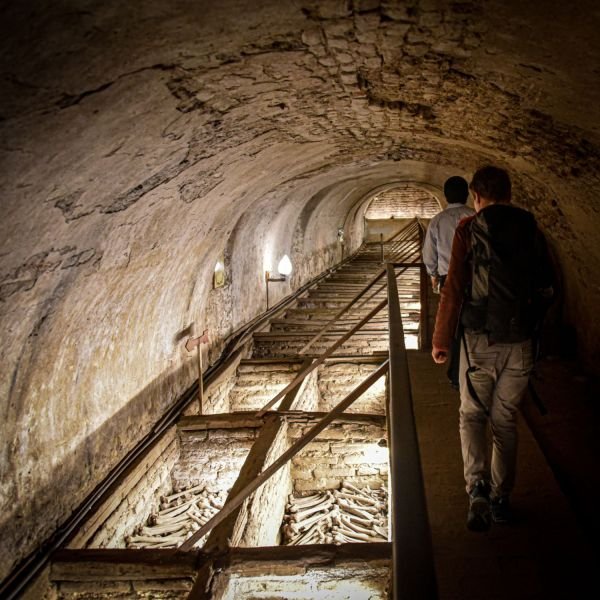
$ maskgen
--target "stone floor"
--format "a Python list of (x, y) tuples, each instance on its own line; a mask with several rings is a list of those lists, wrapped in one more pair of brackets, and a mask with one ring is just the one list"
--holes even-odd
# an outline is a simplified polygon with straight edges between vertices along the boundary
[[(520, 441), (517, 484), (512, 497), (516, 522), (506, 526), (493, 525), (488, 533), (474, 533), (467, 530), (465, 524), (467, 500), (463, 482), (458, 429), (458, 393), (452, 390), (446, 381), (445, 368), (434, 364), (427, 352), (409, 352), (409, 362), (432, 536), (440, 600), (571, 599), (600, 597), (598, 581), (598, 550), (592, 525), (581, 527), (593, 516), (584, 512), (594, 506), (577, 499), (598, 487), (597, 445), (584, 447), (584, 441), (598, 440), (590, 432), (596, 421), (585, 417), (590, 408), (586, 385), (574, 386), (564, 364), (562, 371), (552, 364), (544, 366), (546, 378), (539, 388), (553, 393), (545, 398), (550, 413), (544, 418), (526, 401), (523, 411), (544, 447), (543, 453), (525, 419), (521, 418), (519, 426)], [(561, 483), (568, 482), (567, 497), (557, 482), (553, 469), (561, 475)], [(584, 435), (573, 435), (576, 423), (583, 423)], [(544, 456), (551, 458), (552, 469)], [(553, 378), (563, 383), (562, 388)]]

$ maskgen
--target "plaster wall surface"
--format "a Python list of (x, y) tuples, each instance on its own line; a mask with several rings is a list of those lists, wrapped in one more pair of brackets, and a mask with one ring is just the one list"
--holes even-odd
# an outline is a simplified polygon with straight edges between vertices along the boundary
[[(295, 268), (289, 281), (274, 290), (273, 302), (340, 259), (337, 228), (345, 227), (346, 254), (362, 243), (365, 201), (387, 186), (410, 182), (439, 192), (448, 175), (469, 176), (478, 165), (492, 161), (511, 170), (515, 202), (533, 211), (547, 236), (561, 269), (558, 312), (576, 332), (581, 360), (596, 371), (600, 356), (596, 299), (600, 290), (599, 198), (600, 115), (598, 9), (594, 1), (531, 3), (507, 0), (447, 2), (441, 0), (253, 1), (236, 0), (124, 3), (111, 0), (12, 2), (3, 10), (0, 101), (0, 315), (1, 407), (0, 502), (0, 578), (52, 533), (197, 376), (195, 357), (184, 350), (185, 337), (210, 329), (209, 360), (215, 360), (228, 334), (264, 309), (264, 270), (288, 253)], [(213, 265), (224, 258), (227, 285), (212, 290)]]

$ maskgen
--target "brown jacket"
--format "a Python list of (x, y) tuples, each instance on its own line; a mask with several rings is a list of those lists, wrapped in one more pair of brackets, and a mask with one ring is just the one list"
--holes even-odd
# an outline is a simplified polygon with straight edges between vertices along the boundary
[(461, 220), (455, 231), (452, 248), (448, 274), (444, 287), (442, 288), (433, 337), (432, 348), (448, 352), (457, 326), (462, 302), (464, 297), (466, 287), (470, 279), (470, 266), (468, 262), (468, 258), (471, 248), (470, 223), (475, 217), (471, 216)]

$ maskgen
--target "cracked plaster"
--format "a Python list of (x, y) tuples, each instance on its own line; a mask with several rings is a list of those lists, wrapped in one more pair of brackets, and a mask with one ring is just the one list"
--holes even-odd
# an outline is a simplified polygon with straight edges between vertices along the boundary
[[(600, 289), (599, 203), (600, 53), (596, 36), (599, 14), (594, 2), (583, 0), (575, 7), (553, 0), (541, 4), (506, 1), (377, 0), (164, 2), (16, 2), (5, 8), (1, 33), (0, 162), (3, 218), (0, 227), (0, 328), (2, 340), (0, 495), (2, 547), (0, 578), (57, 527), (195, 378), (195, 360), (184, 352), (178, 333), (191, 326), (199, 334), (206, 326), (213, 334), (213, 358), (229, 333), (264, 309), (264, 255), (290, 253), (295, 268), (290, 285), (274, 289), (273, 302), (338, 260), (337, 227), (346, 226), (347, 251), (360, 244), (365, 200), (390, 183), (407, 182), (439, 190), (448, 175), (461, 174), (468, 178), (476, 166), (491, 160), (509, 168), (514, 177), (516, 201), (536, 213), (562, 266), (565, 318), (578, 332), (580, 354), (597, 370), (599, 352), (595, 300)], [(227, 286), (211, 290), (213, 263), (226, 253)]]

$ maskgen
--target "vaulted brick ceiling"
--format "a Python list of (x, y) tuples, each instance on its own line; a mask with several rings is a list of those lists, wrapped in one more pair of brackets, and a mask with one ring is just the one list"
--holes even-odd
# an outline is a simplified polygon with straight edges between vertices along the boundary
[[(0, 307), (2, 342), (2, 518), (3, 538), (2, 575), (70, 513), (105, 473), (194, 379), (194, 363), (182, 348), (180, 331), (210, 329), (214, 359), (226, 335), (264, 309), (263, 267), (287, 252), (294, 262), (293, 288), (338, 260), (337, 229), (344, 226), (350, 251), (361, 243), (363, 202), (388, 185), (407, 182), (439, 191), (448, 175), (469, 175), (482, 162), (501, 163), (513, 174), (516, 201), (532, 210), (544, 228), (561, 265), (566, 320), (575, 326), (588, 364), (597, 366), (599, 326), (594, 322), (600, 270), (599, 220), (600, 52), (597, 37), (600, 15), (596, 2), (440, 1), (333, 0), (329, 1), (234, 0), (133, 3), (66, 0), (12, 3), (3, 9), (0, 100), (2, 221), (0, 225)], [(228, 286), (211, 290), (212, 270), (218, 259), (225, 259)]]

